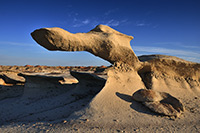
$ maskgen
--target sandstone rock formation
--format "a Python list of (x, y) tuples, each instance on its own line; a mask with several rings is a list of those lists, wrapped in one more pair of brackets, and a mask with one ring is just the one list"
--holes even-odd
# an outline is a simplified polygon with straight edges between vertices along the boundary
[(13, 72), (1, 72), (0, 74), (0, 78), (1, 78), (6, 82), (4, 83), (11, 84), (24, 83), (25, 81), (26, 80), (22, 77), (17, 75), (19, 73)]
[(25, 80), (23, 77), (16, 75), (19, 73), (14, 72), (4, 71), (0, 73), (0, 100), (6, 99), (7, 98), (11, 98), (21, 96), (23, 93), (23, 88), (22, 84), (23, 86), (25, 82)]
[(131, 48), (130, 43), (130, 41), (134, 38), (131, 36), (129, 36), (121, 33), (107, 26), (103, 25), (99, 25), (87, 33), (79, 33), (73, 34), (60, 28), (44, 28), (36, 30), (33, 32), (31, 34), (34, 40), (39, 44), (49, 50), (71, 51), (87, 51), (108, 61), (113, 64), (117, 62), (128, 64), (135, 68), (136, 70), (140, 65), (140, 63), (138, 59)]
[(0, 79), (0, 85), (5, 85), (6, 84), (4, 80), (1, 78)]
[[(152, 110), (160, 114), (174, 116), (178, 116), (183, 110), (182, 103), (171, 95), (184, 99), (189, 91), (192, 96), (198, 95), (200, 91), (199, 78), (200, 80), (200, 64), (185, 61), (178, 58), (158, 55), (146, 56), (140, 57), (140, 61), (136, 56), (130, 46), (130, 42), (133, 38), (132, 36), (128, 36), (117, 31), (105, 25), (99, 25), (87, 33), (79, 33), (73, 34), (60, 28), (44, 28), (36, 30), (31, 33), (34, 40), (39, 44), (49, 50), (72, 51), (87, 51), (108, 61), (115, 66), (108, 73), (108, 79), (103, 89), (92, 101), (89, 105), (88, 108), (79, 112), (80, 114), (84, 114), (85, 110), (90, 110), (92, 115), (94, 109), (96, 114), (99, 110), (99, 114), (106, 113), (105, 118), (110, 119), (111, 116), (116, 117), (119, 113), (117, 112), (113, 113), (114, 110), (119, 110), (119, 104), (128, 110), (124, 103), (122, 100), (128, 101), (127, 97), (141, 88), (149, 89), (147, 95), (139, 95), (136, 99), (144, 99), (144, 104)], [(126, 97), (121, 99), (115, 95), (120, 93)], [(82, 77), (78, 73), (70, 72), (76, 77)], [(120, 114), (124, 116), (127, 113), (121, 109)], [(95, 119), (99, 119), (98, 115)], [(87, 117), (91, 116), (89, 113)], [(176, 93), (181, 91), (181, 93)]]
[(184, 110), (184, 108), (182, 104), (179, 100), (167, 93), (154, 91), (155, 90), (140, 89), (133, 94), (132, 98), (137, 101), (140, 102), (141, 102), (146, 106), (153, 111), (158, 113), (161, 114), (165, 115), (178, 117)]
[(18, 75), (23, 77), (27, 80), (26, 81), (25, 87), (33, 88), (35, 87), (42, 88), (57, 87), (55, 86), (60, 84), (59, 81), (63, 81), (64, 79), (63, 77), (59, 76), (54, 76), (48, 75), (50, 76), (44, 75), (43, 75), (32, 73), (34, 74), (28, 73), (19, 73)]

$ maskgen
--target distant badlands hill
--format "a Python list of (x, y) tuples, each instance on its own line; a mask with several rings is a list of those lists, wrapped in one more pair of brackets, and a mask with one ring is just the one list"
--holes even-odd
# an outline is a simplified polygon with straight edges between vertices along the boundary
[[(0, 65), (0, 71), (11, 71), (28, 72), (49, 72), (53, 71), (53, 72), (57, 71), (62, 72), (70, 70), (75, 71), (95, 71), (99, 69), (103, 70), (103, 69), (111, 67), (112, 66), (103, 66), (105, 65), (99, 66), (51, 66), (35, 65), (36, 66), (32, 65), (19, 66), (15, 65), (11, 66), (5, 65)], [(174, 56), (162, 55), (141, 55), (143, 56), (138, 56), (138, 59), (142, 62), (153, 60), (158, 59), (156, 60), (166, 59), (170, 60), (179, 61), (185, 63), (194, 64), (198, 64), (198, 63), (187, 61), (183, 59)]]
[(35, 66), (31, 65), (19, 66), (13, 65), (15, 66), (10, 66), (0, 65), (0, 71), (8, 71), (25, 72), (29, 72), (27, 73), (36, 72), (54, 72), (59, 71), (57, 72), (63, 73), (63, 72), (71, 70), (76, 71), (95, 71), (97, 69), (103, 69), (108, 67), (106, 66), (101, 65), (103, 66), (47, 66), (37, 65)]

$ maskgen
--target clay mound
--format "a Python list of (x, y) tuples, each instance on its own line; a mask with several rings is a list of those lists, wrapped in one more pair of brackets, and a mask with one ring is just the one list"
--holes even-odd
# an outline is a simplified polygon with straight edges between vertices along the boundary
[[(174, 57), (170, 58), (168, 57), (167, 59), (163, 58), (154, 59), (144, 62), (143, 66), (138, 72), (138, 73), (142, 79), (147, 89), (154, 89), (154, 90), (167, 92), (173, 95), (178, 96), (183, 95), (184, 91), (188, 91), (194, 93), (199, 94), (200, 90), (200, 86), (199, 82), (200, 76), (200, 64), (186, 61), (182, 61), (174, 60)], [(175, 92), (180, 92), (178, 91), (183, 91), (183, 92), (179, 94)], [(169, 88), (167, 89), (164, 88)]]
[(143, 62), (146, 61), (152, 60), (155, 59), (167, 59), (172, 60), (186, 62), (190, 62), (183, 59), (173, 56), (165, 55), (156, 54), (154, 55), (146, 55), (138, 56), (138, 59)]

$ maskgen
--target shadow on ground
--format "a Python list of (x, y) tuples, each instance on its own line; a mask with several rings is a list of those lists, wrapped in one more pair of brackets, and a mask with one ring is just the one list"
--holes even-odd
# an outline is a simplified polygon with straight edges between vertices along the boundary
[[(86, 106), (97, 93), (102, 89), (105, 84), (106, 80), (102, 80), (102, 82), (95, 83), (95, 80), (91, 80), (91, 82), (82, 82), (71, 84), (63, 84), (52, 86), (45, 87), (45, 83), (41, 86), (36, 85), (30, 86), (25, 85), (21, 86), (0, 86), (0, 91), (2, 95), (0, 98), (0, 125), (6, 125), (12, 123), (35, 122), (42, 122), (47, 121), (49, 122), (65, 118), (69, 116), (74, 112), (79, 110)], [(19, 92), (16, 96), (15, 92)], [(79, 72), (75, 74), (80, 74)]]
[(151, 115), (156, 115), (157, 117), (157, 114), (153, 112), (149, 109), (143, 105), (141, 105), (143, 104), (136, 101), (135, 102), (132, 98), (132, 96), (124, 94), (117, 92), (116, 91), (116, 95), (121, 99), (127, 102), (131, 103), (130, 108), (134, 109), (134, 110), (139, 112), (144, 113)]

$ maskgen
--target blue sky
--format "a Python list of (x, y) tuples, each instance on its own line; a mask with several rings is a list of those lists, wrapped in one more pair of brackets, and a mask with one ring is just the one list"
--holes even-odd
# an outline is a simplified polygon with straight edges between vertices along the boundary
[(30, 33), (36, 29), (46, 27), (60, 27), (72, 33), (83, 32), (87, 32), (94, 28), (97, 24), (105, 24), (123, 33), (134, 36), (134, 38), (131, 42), (131, 45), (136, 55), (153, 54), (162, 54), (176, 56), (188, 60), (200, 63), (200, 0), (100, 0), (23, 0), (0, 0), (0, 65), (24, 65), (28, 64), (33, 65), (52, 65), (73, 66), (77, 65), (81, 66), (98, 65), (111, 65), (107, 62), (86, 52), (69, 52), (49, 51), (40, 46), (31, 38)]

